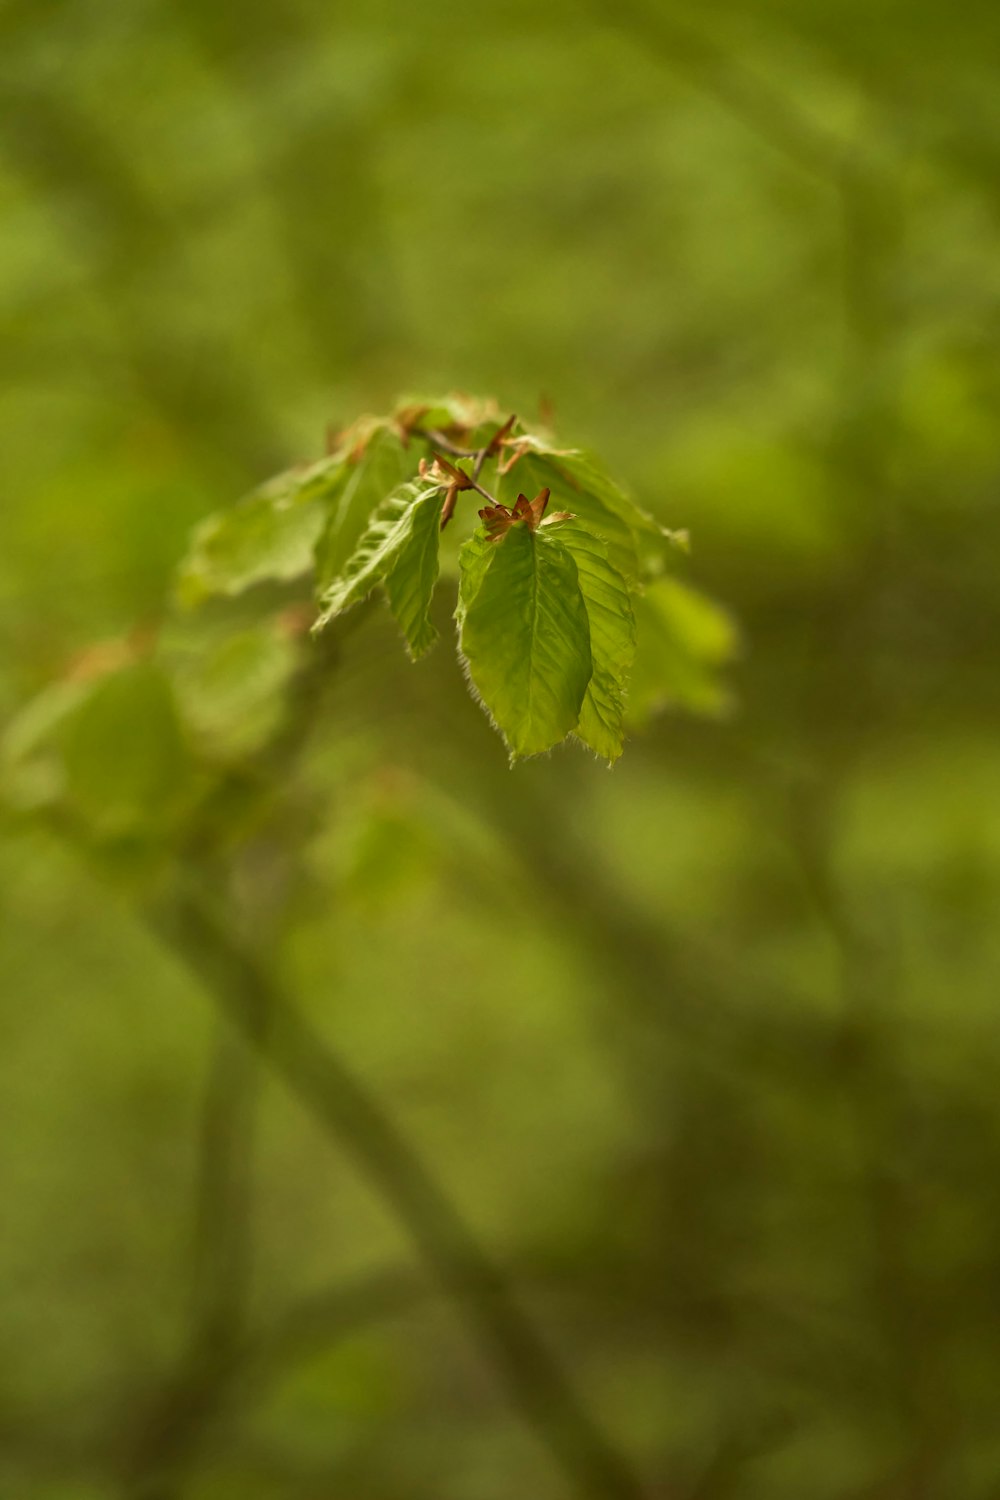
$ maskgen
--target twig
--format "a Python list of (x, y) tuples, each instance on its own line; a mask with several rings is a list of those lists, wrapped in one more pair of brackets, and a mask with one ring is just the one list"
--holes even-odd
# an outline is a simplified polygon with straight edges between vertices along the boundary
[(886, 915), (880, 912), (878, 940), (868, 932), (839, 885), (832, 857), (832, 812), (840, 788), (834, 777), (789, 789), (785, 804), (786, 836), (815, 915), (825, 925), (838, 956), (842, 1011), (840, 1045), (844, 1091), (856, 1124), (861, 1184), (867, 1210), (872, 1256), (870, 1293), (893, 1369), (896, 1410), (912, 1447), (903, 1461), (903, 1493), (922, 1496), (937, 1492), (950, 1460), (948, 1381), (942, 1370), (940, 1351), (922, 1316), (922, 1285), (909, 1250), (914, 1238), (914, 1212), (906, 1180), (893, 1170), (894, 1150), (909, 1123), (887, 1039), (891, 1000), (899, 985), (899, 959), (886, 933)]
[(209, 1437), (238, 1403), (245, 1403), (299, 1359), (373, 1323), (409, 1310), (428, 1298), (428, 1285), (406, 1267), (376, 1271), (346, 1283), (305, 1297), (265, 1327), (218, 1350), (192, 1350), (142, 1428), (142, 1440), (134, 1451), (124, 1483), (124, 1495), (141, 1500), (179, 1500)]
[(437, 430), (414, 427), (411, 431), (411, 435), (422, 439), (434, 448), (457, 458), (477, 458), (483, 450), (463, 448), (453, 444)]
[(804, 172), (836, 187), (848, 152), (838, 137), (801, 114), (748, 66), (733, 61), (725, 48), (660, 5), (647, 5), (634, 0), (591, 0), (593, 11), (611, 25), (642, 37), (643, 44), (659, 55), (674, 71), (683, 75), (691, 85), (715, 99), (728, 113)]
[[(452, 517), (460, 489), (473, 488), (495, 508), (499, 501), (478, 482), (487, 458), (497, 455), (504, 441), (510, 433), (517, 418), (513, 413), (494, 433), (487, 443), (477, 449), (464, 449), (453, 444), (437, 430), (413, 427), (411, 433), (427, 442), (431, 447), (435, 460), (455, 481), (448, 489), (442, 508), (440, 526), (443, 531)], [(440, 456), (443, 451), (455, 458), (474, 458), (474, 464), (471, 476), (457, 469)]]
[(195, 1303), (192, 1343), (195, 1347), (231, 1346), (240, 1339), (249, 1295), (252, 1258), (252, 1165), (259, 1072), (257, 1056), (225, 1021), (220, 1021), (203, 1107), (197, 1189), (195, 1250), (193, 1272)]
[(455, 488), (460, 491), (468, 489), (475, 490), (493, 506), (498, 504), (495, 497), (471, 475), (466, 474), (450, 463), (439, 454), (435, 453), (434, 460), (453, 480)]

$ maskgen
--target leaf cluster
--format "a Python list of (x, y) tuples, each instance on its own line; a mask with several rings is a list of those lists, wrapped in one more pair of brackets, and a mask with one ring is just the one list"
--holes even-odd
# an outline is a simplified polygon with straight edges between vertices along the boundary
[[(460, 551), (456, 623), (459, 656), (472, 689), (503, 737), (513, 760), (542, 753), (572, 735), (610, 764), (619, 757), (628, 725), (678, 697), (701, 709), (720, 707), (724, 696), (711, 688), (717, 668), (732, 653), (733, 630), (719, 608), (699, 594), (694, 611), (668, 606), (673, 591), (662, 573), (667, 554), (685, 546), (684, 533), (669, 532), (634, 501), (589, 452), (558, 446), (550, 436), (502, 413), (494, 403), (453, 396), (436, 402), (402, 402), (387, 417), (365, 417), (341, 435), (326, 459), (289, 472), (200, 526), (179, 576), (179, 597), (188, 603), (241, 591), (258, 582), (311, 578), (317, 610), (313, 631), (322, 631), (375, 590), (382, 592), (414, 660), (425, 654), (439, 638), (432, 607), (442, 568), (441, 535), (448, 524), (471, 530)], [(628, 695), (634, 672), (644, 684), (633, 715)], [(700, 695), (683, 686), (709, 678)]]
[[(386, 417), (361, 419), (315, 464), (290, 470), (196, 527), (177, 578), (174, 604), (156, 628), (89, 648), (11, 724), (0, 744), (0, 771), (5, 803), (23, 813), (62, 811), (103, 850), (155, 861), (210, 824), (213, 805), (226, 826), (242, 829), (274, 795), (273, 778), (261, 763), (288, 730), (295, 680), (307, 668), (321, 674), (327, 658), (316, 639), (374, 592), (383, 596), (415, 661), (438, 639), (434, 602), (442, 572), (457, 571), (456, 645), (469, 685), (499, 731), (514, 762), (574, 737), (611, 764), (621, 753), (625, 732), (670, 702), (698, 712), (717, 712), (726, 704), (719, 674), (736, 647), (733, 627), (722, 609), (662, 568), (679, 541), (642, 510), (590, 455), (556, 444), (488, 403), (453, 397), (439, 403), (403, 404)], [(446, 526), (462, 538), (457, 549), (441, 547)]]

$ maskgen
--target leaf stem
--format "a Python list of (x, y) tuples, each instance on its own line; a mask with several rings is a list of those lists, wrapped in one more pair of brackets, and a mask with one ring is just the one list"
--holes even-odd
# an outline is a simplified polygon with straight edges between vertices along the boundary
[(463, 448), (453, 444), (437, 430), (414, 427), (411, 435), (421, 438), (433, 447), (437, 448), (453, 457), (460, 458), (473, 458), (478, 459), (480, 454), (488, 450)]
[[(437, 430), (415, 427), (411, 432), (431, 445), (432, 452), (437, 449), (453, 458), (471, 458), (475, 460), (472, 475), (463, 475), (468, 482), (468, 487), (474, 490), (492, 506), (496, 507), (499, 503), (496, 497), (492, 494), (478, 481), (486, 460), (493, 451), (497, 436), (505, 429), (501, 428), (486, 444), (477, 449), (462, 448), (452, 443)], [(449, 511), (442, 524), (446, 524), (451, 515)]]
[(496, 507), (499, 502), (477, 479), (470, 476), (466, 476), (469, 481), (469, 488), (475, 491), (488, 502), (491, 506)]

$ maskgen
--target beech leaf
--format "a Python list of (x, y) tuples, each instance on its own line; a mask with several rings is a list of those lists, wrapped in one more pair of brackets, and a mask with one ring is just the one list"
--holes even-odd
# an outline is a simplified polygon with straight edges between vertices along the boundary
[(324, 524), (324, 509), (318, 499), (300, 503), (287, 494), (272, 495), (262, 491), (251, 495), (228, 510), (210, 516), (195, 529), (191, 546), (178, 576), (177, 590), (181, 603), (192, 606), (213, 595), (235, 595), (261, 582), (287, 582), (310, 571), (314, 564), (314, 551)]
[(609, 562), (608, 549), (603, 539), (574, 519), (557, 523), (552, 532), (571, 552), (577, 567), (578, 578), (588, 615), (593, 668), (575, 732), (597, 755), (613, 764), (623, 749), (626, 696), (636, 648), (635, 622), (630, 592), (624, 578)]
[(487, 541), (480, 532), (462, 550), (463, 581), (459, 607), (461, 652), (471, 681), (510, 750), (512, 760), (544, 752), (562, 740), (576, 727), (592, 670), (589, 621), (573, 555), (555, 535), (541, 527), (536, 533), (520, 521), (496, 541)]
[(317, 573), (319, 590), (323, 590), (340, 574), (350, 559), (377, 509), (402, 483), (417, 466), (406, 452), (398, 435), (384, 426), (377, 426), (364, 441), (343, 459), (338, 485), (327, 498), (327, 520), (317, 547)]
[(730, 694), (721, 673), (737, 654), (740, 634), (730, 614), (712, 599), (687, 583), (666, 575), (654, 580), (634, 601), (639, 636), (627, 709), (628, 724), (639, 728), (664, 707), (675, 706), (697, 713), (718, 715), (730, 708)]
[(378, 584), (384, 584), (392, 610), (404, 633), (412, 656), (421, 656), (437, 637), (428, 615), (437, 575), (442, 486), (410, 481), (402, 485), (380, 505), (341, 573), (332, 579), (321, 596), (322, 611), (313, 629), (317, 630), (367, 596)]

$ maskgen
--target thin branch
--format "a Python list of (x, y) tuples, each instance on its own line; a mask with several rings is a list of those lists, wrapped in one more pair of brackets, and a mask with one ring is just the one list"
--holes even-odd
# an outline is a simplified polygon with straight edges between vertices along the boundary
[[(477, 449), (463, 449), (453, 444), (438, 431), (414, 427), (411, 432), (430, 444), (436, 461), (452, 475), (455, 481), (448, 490), (441, 514), (441, 530), (445, 528), (453, 515), (458, 494), (462, 488), (473, 488), (495, 508), (500, 502), (478, 482), (487, 458), (498, 455), (501, 446), (515, 424), (516, 417), (513, 413), (493, 434), (487, 443)], [(471, 476), (447, 464), (440, 456), (440, 452), (446, 452), (454, 458), (474, 458), (474, 464)]]
[(413, 427), (410, 434), (426, 441), (430, 446), (457, 458), (470, 458), (477, 459), (484, 450), (476, 449), (462, 448), (452, 443), (437, 430)]
[[(469, 475), (465, 475), (468, 484), (458, 486), (459, 490), (465, 488), (474, 490), (492, 506), (496, 507), (498, 503), (497, 499), (476, 479)], [(442, 463), (448, 473), (458, 474), (463, 472)]]
[(479, 480), (484, 464), (492, 449), (492, 443), (480, 449), (476, 456), (471, 476), (473, 483)]
[(595, 1500), (640, 1500), (642, 1487), (626, 1461), (587, 1414), (561, 1366), (514, 1299), (503, 1275), (488, 1257), (462, 1217), (377, 1100), (298, 1011), (257, 956), (245, 948), (201, 898), (187, 893), (149, 915), (152, 928), (205, 984), (231, 1021), (256, 1047), (261, 1044), (256, 1018), (263, 1009), (273, 1017), (267, 1056), (272, 1067), (342, 1149), (347, 1149), (397, 1214), (439, 1282), (464, 1313), (487, 1358), (503, 1380), (510, 1397), (535, 1430), (577, 1493)]
[[(450, 476), (458, 490), (472, 489), (480, 494), (494, 508), (498, 503), (497, 499), (479, 483), (478, 477), (492, 446), (492, 442), (479, 449), (467, 450), (458, 448), (451, 444), (439, 434), (431, 430), (413, 429), (414, 434), (427, 440), (431, 444), (432, 458)], [(444, 459), (436, 449), (447, 452), (453, 457), (475, 458), (475, 462), (472, 474), (467, 474)]]
[[(175, 1500), (180, 1473), (187, 1467), (198, 1434), (217, 1407), (245, 1345), (253, 1244), (252, 1156), (260, 1070), (257, 1050), (220, 1014), (201, 1118), (195, 1200), (192, 1320), (186, 1343), (176, 1366), (129, 1442), (122, 1488), (128, 1500)], [(267, 1016), (258, 1013), (254, 1023), (261, 1038), (265, 1037)]]
[(618, 30), (630, 33), (694, 88), (712, 100), (743, 127), (833, 194), (840, 222), (843, 302), (848, 340), (853, 343), (856, 365), (849, 370), (850, 381), (871, 377), (871, 347), (878, 337), (880, 308), (878, 234), (891, 217), (892, 176), (880, 168), (868, 142), (848, 142), (805, 115), (749, 67), (733, 58), (722, 45), (663, 8), (645, 4), (640, 0), (591, 0), (592, 11)]
[(640, 34), (645, 45), (696, 88), (712, 98), (745, 127), (807, 174), (837, 188), (848, 151), (840, 139), (801, 114), (748, 67), (734, 62), (726, 50), (709, 37), (672, 15), (661, 5), (654, 7), (628, 0), (591, 0), (593, 11), (614, 28)]
[(914, 1447), (904, 1462), (906, 1481), (916, 1496), (934, 1493), (948, 1462), (947, 1381), (941, 1374), (939, 1353), (920, 1315), (921, 1291), (910, 1253), (913, 1213), (906, 1185), (893, 1170), (892, 1149), (905, 1126), (899, 1089), (886, 1040), (889, 998), (898, 985), (898, 960), (889, 948), (884, 914), (880, 917), (878, 942), (865, 930), (840, 887), (833, 867), (831, 810), (837, 789), (826, 781), (799, 789), (786, 803), (787, 838), (815, 914), (826, 927), (838, 956), (842, 1007), (841, 1054), (845, 1091), (857, 1125), (860, 1172), (868, 1211), (872, 1253), (871, 1294), (885, 1343), (894, 1365), (896, 1400), (899, 1416)]
[(142, 1428), (143, 1441), (131, 1458), (123, 1492), (132, 1500), (179, 1500), (212, 1432), (243, 1402), (253, 1397), (296, 1361), (361, 1329), (417, 1306), (428, 1298), (429, 1286), (407, 1268), (387, 1268), (305, 1297), (257, 1333), (245, 1334), (219, 1351), (193, 1349)]
[(259, 1078), (257, 1059), (227, 1022), (220, 1022), (203, 1108), (197, 1188), (195, 1252), (193, 1272), (195, 1299), (193, 1342), (196, 1346), (230, 1345), (237, 1341), (244, 1321), (251, 1275), (252, 1151)]

